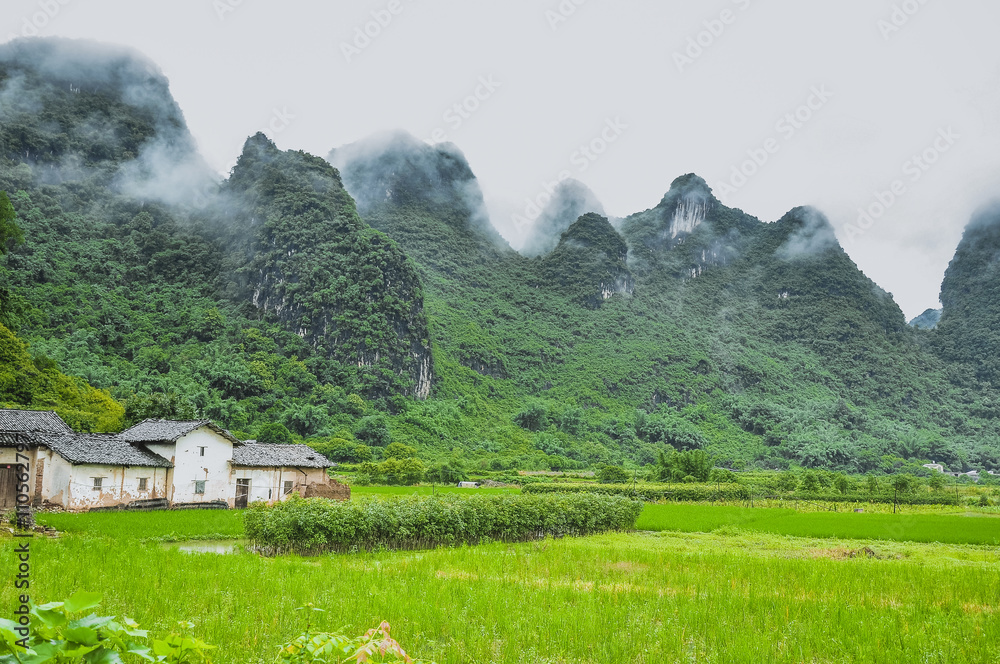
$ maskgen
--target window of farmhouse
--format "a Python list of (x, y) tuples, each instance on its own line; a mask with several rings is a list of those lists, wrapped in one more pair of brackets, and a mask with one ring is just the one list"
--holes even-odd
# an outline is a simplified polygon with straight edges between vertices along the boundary
[(202, 480), (203, 481), (195, 481), (195, 494), (201, 495), (205, 494), (206, 481)]
[(284, 495), (288, 495), (292, 493), (293, 486), (293, 482), (291, 481), (284, 481)]
[(103, 477), (93, 477), (93, 490), (98, 491), (102, 490)]
[(141, 491), (146, 491), (147, 489), (147, 484), (148, 478), (139, 478), (138, 481), (138, 490)]

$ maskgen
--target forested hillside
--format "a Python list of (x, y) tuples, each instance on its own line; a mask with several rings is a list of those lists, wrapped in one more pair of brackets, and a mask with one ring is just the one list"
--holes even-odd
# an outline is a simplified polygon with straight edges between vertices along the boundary
[(967, 228), (955, 256), (946, 273), (941, 292), (943, 309), (938, 328), (933, 336), (935, 349), (944, 359), (961, 364), (965, 371), (984, 381), (1000, 387), (1000, 204), (994, 204), (978, 212)]
[[(914, 469), (930, 459), (961, 467), (1000, 467), (999, 408), (989, 364), (959, 353), (988, 347), (991, 312), (998, 302), (986, 280), (989, 233), (969, 231), (946, 281), (945, 312), (939, 331), (913, 330), (890, 295), (864, 276), (843, 250), (822, 213), (801, 207), (770, 224), (721, 204), (697, 175), (679, 177), (654, 208), (610, 222), (591, 192), (577, 183), (564, 184), (540, 218), (524, 256), (513, 250), (492, 226), (473, 169), (456, 146), (427, 144), (399, 132), (333, 150), (328, 161), (302, 152), (282, 152), (264, 135), (251, 136), (230, 176), (220, 184), (204, 167), (163, 75), (141, 55), (118, 48), (63, 40), (20, 40), (0, 47), (0, 189), (9, 193), (23, 241), (12, 236), (0, 264), (0, 321), (30, 344), (30, 352), (8, 331), (13, 370), (0, 388), (58, 369), (108, 391), (124, 406), (121, 425), (149, 416), (209, 417), (247, 437), (308, 440), (338, 461), (376, 459), (391, 440), (413, 446), (424, 460), (451, 460), (488, 469), (554, 469), (650, 463), (665, 449), (705, 449), (723, 466), (783, 468), (790, 464), (880, 472)], [(34, 404), (48, 388), (38, 387), (16, 398)], [(948, 337), (960, 328), (976, 341)], [(976, 325), (959, 325), (974, 313)]]

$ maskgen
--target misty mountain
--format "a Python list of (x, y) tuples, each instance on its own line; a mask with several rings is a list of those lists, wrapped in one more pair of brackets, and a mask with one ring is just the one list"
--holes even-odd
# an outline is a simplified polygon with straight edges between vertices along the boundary
[(910, 321), (909, 325), (915, 328), (920, 329), (932, 330), (937, 328), (944, 310), (938, 309), (927, 309), (921, 314)]
[(88, 182), (93, 186), (104, 186), (131, 197), (192, 204), (216, 179), (199, 154), (179, 107), (171, 95), (167, 79), (153, 62), (131, 49), (81, 40), (57, 39), (16, 40), (0, 46), (0, 157), (21, 167), (11, 170), (19, 185)]
[(571, 183), (553, 199), (537, 238), (552, 248), (530, 258), (513, 251), (491, 225), (474, 171), (455, 145), (430, 146), (404, 133), (383, 134), (332, 151), (328, 161), (302, 152), (282, 151), (263, 135), (251, 136), (228, 180), (206, 176), (165, 78), (141, 56), (112, 47), (64, 40), (18, 41), (0, 51), (0, 95), (13, 101), (0, 107), (0, 189), (9, 192), (27, 241), (0, 260), (0, 321), (30, 343), (35, 363), (84, 378), (124, 403), (125, 417), (199, 413), (252, 438), (266, 424), (279, 421), (297, 436), (337, 446), (341, 461), (363, 458), (355, 448), (392, 439), (417, 447), (426, 458), (455, 456), (485, 469), (578, 468), (600, 463), (648, 463), (678, 443), (675, 431), (728, 467), (833, 467), (862, 472), (919, 471), (928, 454), (953, 466), (995, 468), (1000, 462), (1000, 399), (989, 384), (996, 301), (992, 267), (1000, 248), (995, 214), (971, 225), (944, 282), (942, 327), (929, 333), (910, 328), (892, 297), (864, 275), (840, 246), (827, 219), (817, 209), (797, 208), (769, 224), (719, 202), (703, 179), (691, 173), (675, 179), (657, 204), (612, 226), (587, 191)]
[(934, 337), (935, 347), (944, 359), (963, 364), (979, 379), (1000, 386), (1000, 204), (992, 204), (976, 213), (965, 231), (954, 258), (946, 271), (941, 290), (942, 315)]
[(420, 283), (414, 267), (393, 241), (362, 222), (335, 169), (323, 159), (299, 152), (281, 152), (262, 133), (250, 138), (222, 191), (228, 205), (219, 222), (229, 240), (225, 245), (233, 253), (239, 298), (270, 314), (312, 346), (317, 353), (349, 365), (374, 368), (408, 377), (412, 388), (404, 388), (403, 393), (425, 399), (431, 391), (432, 361)]
[[(231, 179), (221, 185), (207, 175), (164, 76), (141, 55), (116, 47), (65, 40), (16, 41), (0, 50), (0, 92), (23, 106), (1, 106), (5, 115), (0, 136), (0, 190), (9, 191), (27, 242), (2, 260), (0, 322), (17, 327), (39, 353), (123, 399), (157, 393), (180, 393), (191, 407), (238, 427), (260, 418), (269, 407), (293, 416), (308, 407), (325, 409), (310, 422), (295, 421), (301, 431), (323, 429), (332, 407), (354, 392), (391, 409), (390, 401), (428, 395), (433, 369), (420, 284), (413, 265), (391, 240), (362, 222), (335, 169), (321, 158), (279, 151), (263, 136), (251, 137)], [(322, 383), (336, 389), (317, 396), (310, 392)]]
[(559, 284), (565, 292), (573, 294), (587, 306), (595, 308), (615, 295), (630, 295), (635, 287), (634, 278), (627, 265), (628, 246), (606, 218), (595, 213), (587, 213), (571, 224), (561, 236), (557, 247), (543, 258), (540, 272), (546, 284)]
[(523, 255), (531, 257), (547, 254), (559, 244), (561, 236), (572, 224), (585, 214), (590, 213), (606, 216), (602, 205), (589, 187), (575, 179), (560, 181), (551, 194), (549, 202), (535, 221), (520, 251)]
[(334, 150), (327, 158), (341, 173), (345, 188), (357, 202), (358, 211), (371, 226), (390, 235), (411, 256), (429, 261), (476, 260), (482, 257), (494, 258), (512, 250), (490, 223), (480, 187), (465, 157), (457, 147), (449, 143), (431, 146), (404, 132), (383, 133)]

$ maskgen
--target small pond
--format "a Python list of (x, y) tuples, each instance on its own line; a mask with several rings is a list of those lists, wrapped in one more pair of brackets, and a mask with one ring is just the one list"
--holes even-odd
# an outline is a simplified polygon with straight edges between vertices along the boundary
[(163, 548), (173, 549), (177, 549), (183, 552), (190, 553), (236, 554), (242, 552), (247, 540), (190, 540), (192, 541), (170, 542), (161, 543)]

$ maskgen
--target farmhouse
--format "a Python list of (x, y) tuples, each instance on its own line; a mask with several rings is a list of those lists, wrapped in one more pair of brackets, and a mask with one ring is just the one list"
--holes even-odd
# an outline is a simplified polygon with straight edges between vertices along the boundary
[(0, 509), (15, 506), (18, 484), (24, 485), (24, 476), (18, 482), (18, 446), (29, 459), (28, 494), (32, 504), (58, 506), (70, 510), (105, 508), (155, 501), (172, 506), (199, 506), (242, 507), (254, 501), (276, 502), (294, 494), (326, 495), (330, 481), (326, 470), (334, 464), (305, 445), (266, 445), (241, 441), (208, 420), (187, 421), (147, 420), (119, 434), (76, 434), (52, 411), (0, 410)]

